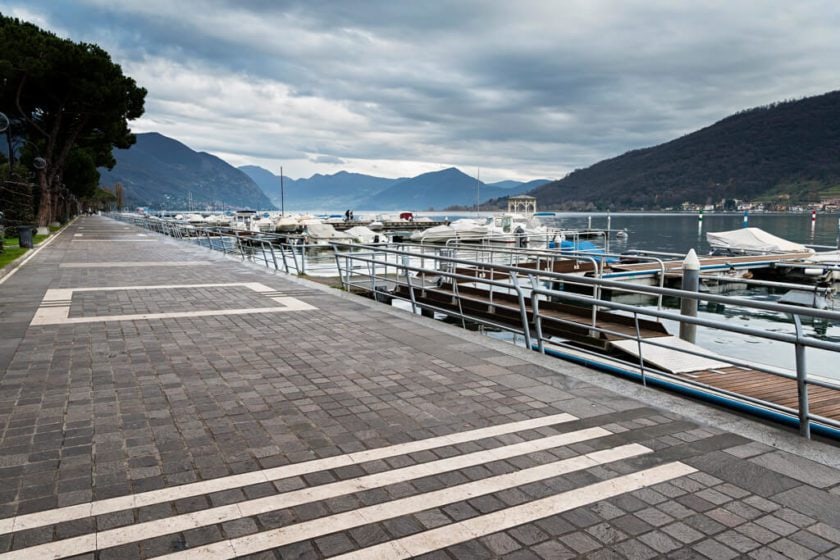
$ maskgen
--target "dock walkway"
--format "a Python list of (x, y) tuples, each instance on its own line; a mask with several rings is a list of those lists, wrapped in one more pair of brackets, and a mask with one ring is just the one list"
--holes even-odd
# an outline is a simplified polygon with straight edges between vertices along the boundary
[(311, 283), (272, 274), (187, 243), (173, 241), (101, 216), (78, 219), (11, 276), (0, 277), (0, 560), (40, 558), (343, 558), (505, 559), (610, 558), (840, 558), (840, 451), (832, 447), (480, 336)]

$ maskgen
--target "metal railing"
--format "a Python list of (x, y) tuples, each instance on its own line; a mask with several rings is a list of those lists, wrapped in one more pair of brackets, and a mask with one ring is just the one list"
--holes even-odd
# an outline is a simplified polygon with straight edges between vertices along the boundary
[[(635, 340), (639, 356), (638, 363), (612, 358), (616, 362), (638, 371), (644, 384), (652, 375), (706, 391), (721, 394), (796, 418), (802, 435), (809, 438), (812, 422), (840, 430), (840, 421), (810, 412), (807, 390), (811, 385), (840, 391), (840, 383), (807, 375), (806, 348), (840, 352), (840, 344), (807, 336), (802, 327), (802, 318), (816, 318), (840, 322), (840, 313), (722, 295), (686, 291), (658, 286), (629, 285), (622, 282), (438, 255), (424, 255), (424, 261), (432, 260), (433, 266), (422, 266), (414, 254), (387, 248), (365, 251), (348, 251), (349, 245), (336, 244), (336, 261), (344, 288), (376, 292), (386, 287), (403, 289), (392, 290), (389, 296), (409, 302), (413, 311), (435, 312), (522, 335), (526, 346), (545, 353), (546, 345), (563, 346), (564, 342), (543, 333), (545, 325), (550, 323), (575, 327), (586, 326), (593, 332), (616, 338)], [(726, 390), (653, 367), (645, 359), (644, 348), (652, 346), (723, 362), (796, 381), (799, 406), (791, 408), (766, 400)], [(795, 372), (772, 366), (711, 354), (698, 347), (676, 348), (643, 336), (639, 318), (680, 322), (791, 345), (794, 351)], [(790, 315), (793, 325), (793, 334), (747, 327), (729, 321), (687, 316), (672, 311), (631, 305), (600, 299), (598, 289), (648, 295), (654, 298), (683, 298)], [(549, 301), (581, 306), (600, 307), (633, 319), (633, 335), (610, 328), (609, 322), (590, 324), (553, 315), (543, 310), (542, 304)], [(465, 284), (484, 286), (487, 292), (504, 292), (516, 298), (515, 306), (508, 298), (502, 303), (459, 293), (458, 286)], [(482, 314), (470, 311), (467, 302), (475, 306), (477, 301), (497, 310), (504, 305), (511, 314), (517, 312), (520, 318), (519, 324), (492, 319), (493, 313)], [(582, 284), (592, 287), (591, 295), (558, 290), (550, 286), (566, 283)], [(424, 292), (436, 291), (439, 297), (451, 297), (446, 306), (424, 297)], [(439, 278), (437, 285), (427, 285), (431, 277)], [(464, 268), (484, 274), (466, 274)], [(579, 346), (574, 346), (577, 351), (588, 352)]]

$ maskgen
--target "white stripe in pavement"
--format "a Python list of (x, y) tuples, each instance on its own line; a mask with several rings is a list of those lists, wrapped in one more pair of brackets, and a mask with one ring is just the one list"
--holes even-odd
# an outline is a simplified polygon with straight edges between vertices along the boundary
[[(29, 324), (33, 326), (60, 324), (75, 324), (101, 322), (203, 317), (269, 313), (316, 310), (316, 307), (291, 297), (271, 297), (283, 307), (246, 308), (157, 313), (78, 317), (69, 318), (70, 305), (55, 307), (40, 305)], [(260, 294), (270, 293), (276, 291), (262, 283), (248, 282), (246, 283), (223, 283), (180, 285), (122, 286), (52, 289), (48, 289), (43, 298), (42, 303), (61, 301), (71, 301), (74, 292), (120, 291), (174, 289), (190, 289), (214, 287), (238, 287), (245, 288)]]
[(0, 525), (0, 534), (46, 526), (61, 522), (157, 504), (219, 491), (298, 476), (311, 473), (453, 445), (574, 421), (576, 417), (565, 413), (536, 418), (466, 431), (347, 454), (224, 477), (141, 493), (102, 500), (18, 516), (14, 518), (14, 525), (5, 530), (6, 524)]
[(30, 325), (35, 326), (59, 324), (78, 324), (100, 322), (127, 321), (181, 318), (211, 317), (235, 315), (247, 315), (299, 311), (316, 310), (317, 308), (294, 298), (286, 297), (282, 298), (271, 298), (284, 307), (241, 308), (233, 309), (175, 312), (79, 317), (68, 317), (70, 307), (39, 308), (31, 321)]
[(111, 268), (134, 267), (154, 267), (177, 266), (208, 266), (214, 264), (212, 261), (115, 261), (113, 262), (75, 262), (61, 263), (58, 268)]
[(361, 508), (301, 523), (215, 543), (180, 552), (165, 555), (157, 558), (170, 560), (192, 558), (228, 559), (259, 552), (349, 529), (423, 511), (461, 501), (578, 471), (623, 458), (633, 457), (652, 450), (637, 444), (630, 444), (614, 449), (608, 454), (599, 456), (595, 453), (547, 464), (410, 497)]
[(528, 523), (663, 482), (694, 473), (696, 469), (682, 463), (677, 462), (663, 465), (594, 484), (524, 504), (419, 533), (334, 557), (330, 560), (396, 560), (414, 557)]
[[(407, 481), (489, 463), (496, 461), (606, 436), (613, 434), (602, 428), (596, 427), (449, 458), (429, 462), (341, 481), (213, 508), (98, 532), (95, 548), (83, 548), (88, 542), (74, 542), (73, 538), (60, 541), (65, 543), (63, 557), (76, 555), (197, 528), (261, 514)], [(629, 446), (640, 454), (651, 451), (641, 445)], [(29, 552), (40, 552), (34, 546)]]

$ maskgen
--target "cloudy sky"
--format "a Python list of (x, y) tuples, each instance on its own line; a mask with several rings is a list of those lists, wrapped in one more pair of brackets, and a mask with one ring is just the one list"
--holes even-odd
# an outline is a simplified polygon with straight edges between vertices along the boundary
[(66, 38), (100, 44), (148, 91), (145, 116), (132, 124), (136, 132), (158, 131), (237, 165), (253, 163), (295, 178), (345, 169), (387, 177), (408, 176), (453, 165), (471, 174), (479, 169), (483, 180), (554, 178), (632, 149), (664, 142), (712, 123), (736, 111), (781, 100), (809, 96), (840, 88), (840, 2), (830, 1), (524, 0), (447, 1), (355, 0), (0, 0), (0, 11), (33, 22)]

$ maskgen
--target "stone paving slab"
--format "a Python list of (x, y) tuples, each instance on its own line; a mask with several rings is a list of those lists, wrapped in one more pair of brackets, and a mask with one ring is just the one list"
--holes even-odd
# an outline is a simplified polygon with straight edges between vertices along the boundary
[[(190, 244), (167, 239), (100, 216), (79, 219), (0, 287), (0, 559), (25, 558), (517, 558), (840, 558), (840, 458), (835, 449), (716, 411), (688, 416), (702, 407), (561, 362), (282, 275), (274, 275)], [(273, 297), (291, 297), (307, 305), (283, 314), (208, 315), (117, 320), (106, 318), (162, 311), (213, 311), (270, 305)], [(69, 305), (71, 316), (91, 318), (84, 324), (31, 324), (37, 309)], [(265, 295), (221, 287), (187, 288), (207, 284), (264, 284)], [(152, 290), (135, 288), (154, 285), (182, 286)], [(71, 299), (49, 299), (48, 290)]]

